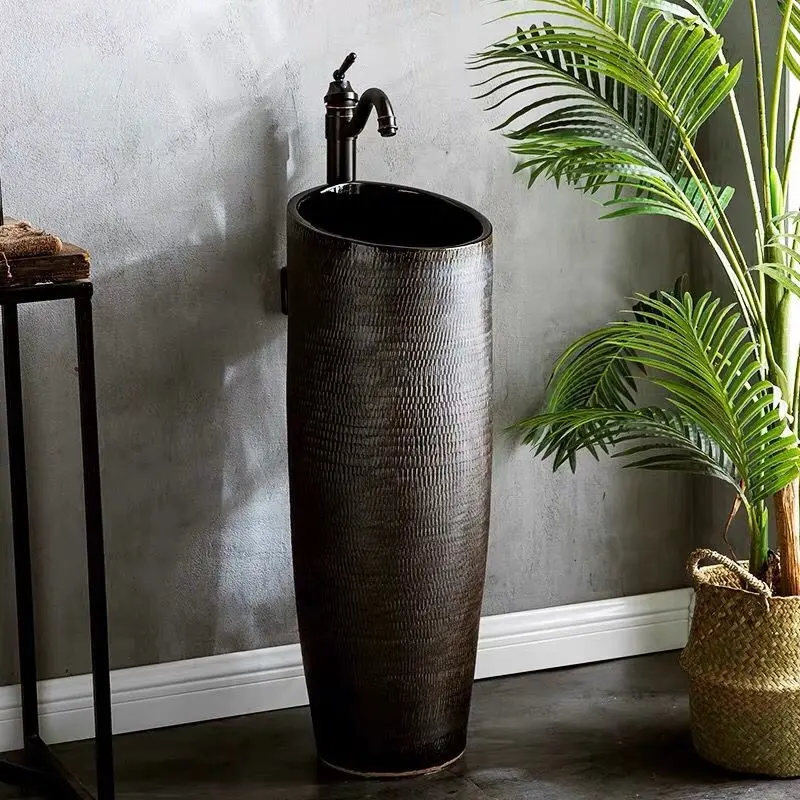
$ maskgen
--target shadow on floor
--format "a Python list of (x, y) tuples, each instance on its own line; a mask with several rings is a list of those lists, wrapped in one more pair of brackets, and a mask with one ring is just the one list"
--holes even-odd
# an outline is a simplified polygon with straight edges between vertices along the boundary
[[(118, 737), (116, 745), (119, 800), (205, 798), (288, 800), (443, 800), (448, 797), (463, 800), (607, 800), (611, 799), (724, 800), (743, 798), (778, 800), (800, 796), (800, 781), (771, 781), (735, 775), (706, 764), (695, 755), (689, 738), (686, 687), (674, 653), (657, 655), (485, 681), (476, 684), (469, 746), (463, 762), (438, 775), (408, 780), (366, 781), (345, 778), (317, 768), (308, 708), (294, 709)], [(86, 742), (60, 746), (59, 751), (86, 778), (91, 774), (91, 748)], [(17, 796), (0, 791), (0, 800), (16, 800)]]

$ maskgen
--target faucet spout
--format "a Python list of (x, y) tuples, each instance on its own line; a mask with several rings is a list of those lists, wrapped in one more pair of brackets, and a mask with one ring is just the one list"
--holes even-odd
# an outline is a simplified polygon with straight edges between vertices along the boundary
[(396, 119), (391, 103), (383, 90), (376, 88), (371, 88), (363, 92), (355, 108), (352, 118), (347, 127), (347, 136), (357, 137), (363, 131), (373, 107), (376, 111), (379, 134), (384, 137), (394, 136), (397, 131)]
[(376, 112), (379, 134), (384, 137), (394, 136), (398, 130), (393, 108), (384, 91), (370, 87), (360, 98), (344, 75), (356, 59), (355, 53), (350, 53), (339, 68), (335, 70), (325, 98), (325, 131), (327, 143), (327, 183), (331, 185), (354, 181), (356, 172), (356, 140), (364, 128), (374, 107)]

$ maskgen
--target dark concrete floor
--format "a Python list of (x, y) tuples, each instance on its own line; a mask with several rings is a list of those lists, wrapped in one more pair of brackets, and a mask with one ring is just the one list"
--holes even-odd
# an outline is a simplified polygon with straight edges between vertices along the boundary
[[(437, 800), (607, 800), (611, 798), (660, 798), (688, 800), (781, 800), (800, 797), (800, 781), (772, 781), (738, 776), (705, 764), (693, 752), (689, 738), (686, 684), (677, 664), (677, 652), (480, 682), (476, 683), (469, 744), (465, 758), (450, 770), (426, 778), (384, 781), (345, 780), (316, 768), (308, 709), (295, 709), (118, 737), (116, 741), (118, 797), (122, 800), (171, 800), (217, 798), (232, 800)], [(89, 776), (91, 750), (85, 742), (59, 746), (60, 755), (83, 776)], [(0, 786), (0, 800), (18, 800), (20, 793)]]

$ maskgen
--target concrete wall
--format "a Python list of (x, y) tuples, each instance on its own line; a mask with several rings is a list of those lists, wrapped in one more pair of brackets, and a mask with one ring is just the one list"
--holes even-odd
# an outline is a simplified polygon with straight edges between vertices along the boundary
[[(576, 477), (539, 462), (508, 439), (503, 428), (538, 405), (552, 360), (573, 337), (610, 318), (632, 291), (668, 285), (688, 264), (688, 234), (664, 219), (601, 223), (594, 202), (548, 185), (529, 191), (471, 93), (464, 58), (494, 35), (481, 24), (497, 12), (489, 5), (451, 0), (352, 0), (346, 7), (323, 0), (128, 0), (112, 3), (60, 0), (34, 15), (23, 4), (0, 0), (3, 77), (0, 152), (7, 213), (31, 218), (92, 251), (96, 290), (96, 331), (113, 664), (122, 667), (291, 642), (296, 636), (291, 582), (284, 419), (285, 320), (278, 312), (277, 272), (283, 261), (284, 203), (295, 192), (320, 182), (324, 174), (323, 97), (332, 70), (352, 48), (360, 57), (351, 74), (354, 87), (382, 86), (394, 102), (401, 128), (395, 140), (380, 140), (371, 125), (360, 141), (360, 176), (417, 185), (452, 195), (483, 210), (495, 223), (496, 449), (492, 538), (485, 610), (489, 614), (667, 589), (683, 584), (683, 562), (691, 540), (690, 489), (684, 478), (623, 472), (617, 464), (582, 461)], [(26, 308), (22, 314), (34, 546), (45, 675), (79, 673), (88, 667), (74, 349), (69, 306)], [(0, 683), (16, 678), (7, 491), (0, 496)]]

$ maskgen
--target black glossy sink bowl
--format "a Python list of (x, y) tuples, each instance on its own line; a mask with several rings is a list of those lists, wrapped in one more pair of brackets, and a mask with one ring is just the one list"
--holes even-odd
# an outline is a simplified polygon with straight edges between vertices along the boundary
[(355, 182), (313, 189), (298, 195), (289, 202), (289, 215), (320, 232), (367, 244), (414, 248), (446, 248), (462, 246), (480, 241), (491, 234), (491, 225), (485, 217), (462, 203), (440, 195), (414, 188), (380, 183)]
[(310, 190), (290, 200), (288, 210), (288, 316), (287, 408), (292, 544), (299, 629), (318, 754), (330, 766), (361, 775), (404, 775), (436, 770), (458, 759), (465, 746), (486, 560), (491, 474), (491, 312), (492, 256), (491, 226), (484, 216), (457, 201), (407, 187), (357, 182)]

